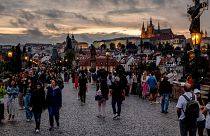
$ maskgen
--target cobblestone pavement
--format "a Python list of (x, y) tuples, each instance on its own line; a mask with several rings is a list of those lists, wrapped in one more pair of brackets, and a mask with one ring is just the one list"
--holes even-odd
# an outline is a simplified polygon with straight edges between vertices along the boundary
[[(77, 91), (73, 89), (72, 84), (65, 84), (65, 87), (63, 91), (63, 104), (60, 114), (60, 128), (52, 131), (48, 131), (49, 126), (48, 119), (48, 113), (46, 109), (42, 115), (41, 126), (41, 130), (39, 134), (34, 133), (35, 124), (33, 120), (31, 123), (26, 122), (25, 115), (25, 111), (19, 111), (17, 121), (12, 123), (5, 120), (3, 125), (0, 125), (0, 136), (20, 136), (45, 135), (80, 136), (179, 136), (178, 121), (176, 117), (175, 107), (175, 103), (172, 102), (169, 107), (169, 112), (167, 115), (160, 113), (160, 104), (156, 104), (150, 105), (148, 101), (140, 99), (138, 96), (131, 96), (127, 97), (122, 106), (122, 112), (120, 120), (112, 120), (113, 115), (111, 105), (111, 97), (108, 102), (107, 100), (106, 119), (100, 119), (96, 117), (97, 113), (97, 104), (94, 100), (95, 91), (95, 87), (89, 83), (88, 87), (87, 100), (86, 104), (82, 106), (80, 102), (77, 99)], [(7, 118), (7, 114), (5, 111), (6, 116)]]

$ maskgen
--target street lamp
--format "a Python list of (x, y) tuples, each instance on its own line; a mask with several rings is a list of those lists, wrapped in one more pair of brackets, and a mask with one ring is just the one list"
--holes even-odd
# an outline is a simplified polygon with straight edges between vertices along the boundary
[(13, 57), (13, 53), (10, 49), (7, 53), (7, 55), (10, 59), (11, 58)]
[(107, 62), (107, 73), (109, 70), (108, 66), (109, 67), (108, 63), (109, 55), (110, 57), (110, 52), (107, 48), (106, 52)]
[(200, 49), (198, 48), (200, 48), (199, 45), (201, 41), (201, 33), (191, 33), (192, 42), (194, 46), (194, 48)]

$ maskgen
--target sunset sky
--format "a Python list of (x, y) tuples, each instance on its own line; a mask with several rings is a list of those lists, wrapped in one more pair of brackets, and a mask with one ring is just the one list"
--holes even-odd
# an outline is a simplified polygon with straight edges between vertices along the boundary
[[(161, 28), (172, 28), (173, 32), (177, 34), (183, 34), (188, 37), (189, 33), (190, 20), (187, 14), (187, 5), (192, 4), (192, 0), (0, 0), (0, 44), (13, 44), (29, 42), (46, 43), (51, 43), (62, 42), (65, 38), (67, 33), (75, 34), (76, 39), (79, 41), (93, 42), (94, 40), (98, 40), (123, 36), (139, 36), (141, 32), (141, 27), (143, 22), (147, 23), (151, 17), (155, 26), (160, 22)], [(210, 24), (209, 20), (210, 16), (210, 10), (204, 12), (201, 18), (201, 29), (206, 30), (210, 35)]]

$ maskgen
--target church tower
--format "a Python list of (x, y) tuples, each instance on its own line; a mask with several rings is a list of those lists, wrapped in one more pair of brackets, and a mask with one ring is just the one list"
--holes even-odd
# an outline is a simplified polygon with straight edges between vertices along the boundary
[(72, 49), (72, 41), (69, 35), (69, 33), (66, 38), (66, 46), (65, 50)]
[(143, 23), (141, 33), (141, 38), (146, 38), (146, 33), (144, 25), (144, 21)]

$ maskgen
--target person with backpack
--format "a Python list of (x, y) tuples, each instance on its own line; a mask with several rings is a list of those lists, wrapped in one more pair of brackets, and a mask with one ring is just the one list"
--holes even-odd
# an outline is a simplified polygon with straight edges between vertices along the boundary
[(177, 115), (179, 119), (180, 132), (181, 136), (187, 136), (189, 132), (189, 136), (196, 136), (197, 126), (197, 119), (199, 116), (199, 112), (200, 110), (199, 105), (197, 101), (196, 96), (191, 92), (192, 88), (191, 84), (187, 83), (185, 83), (184, 87), (185, 93), (179, 97), (176, 107), (177, 109)]

